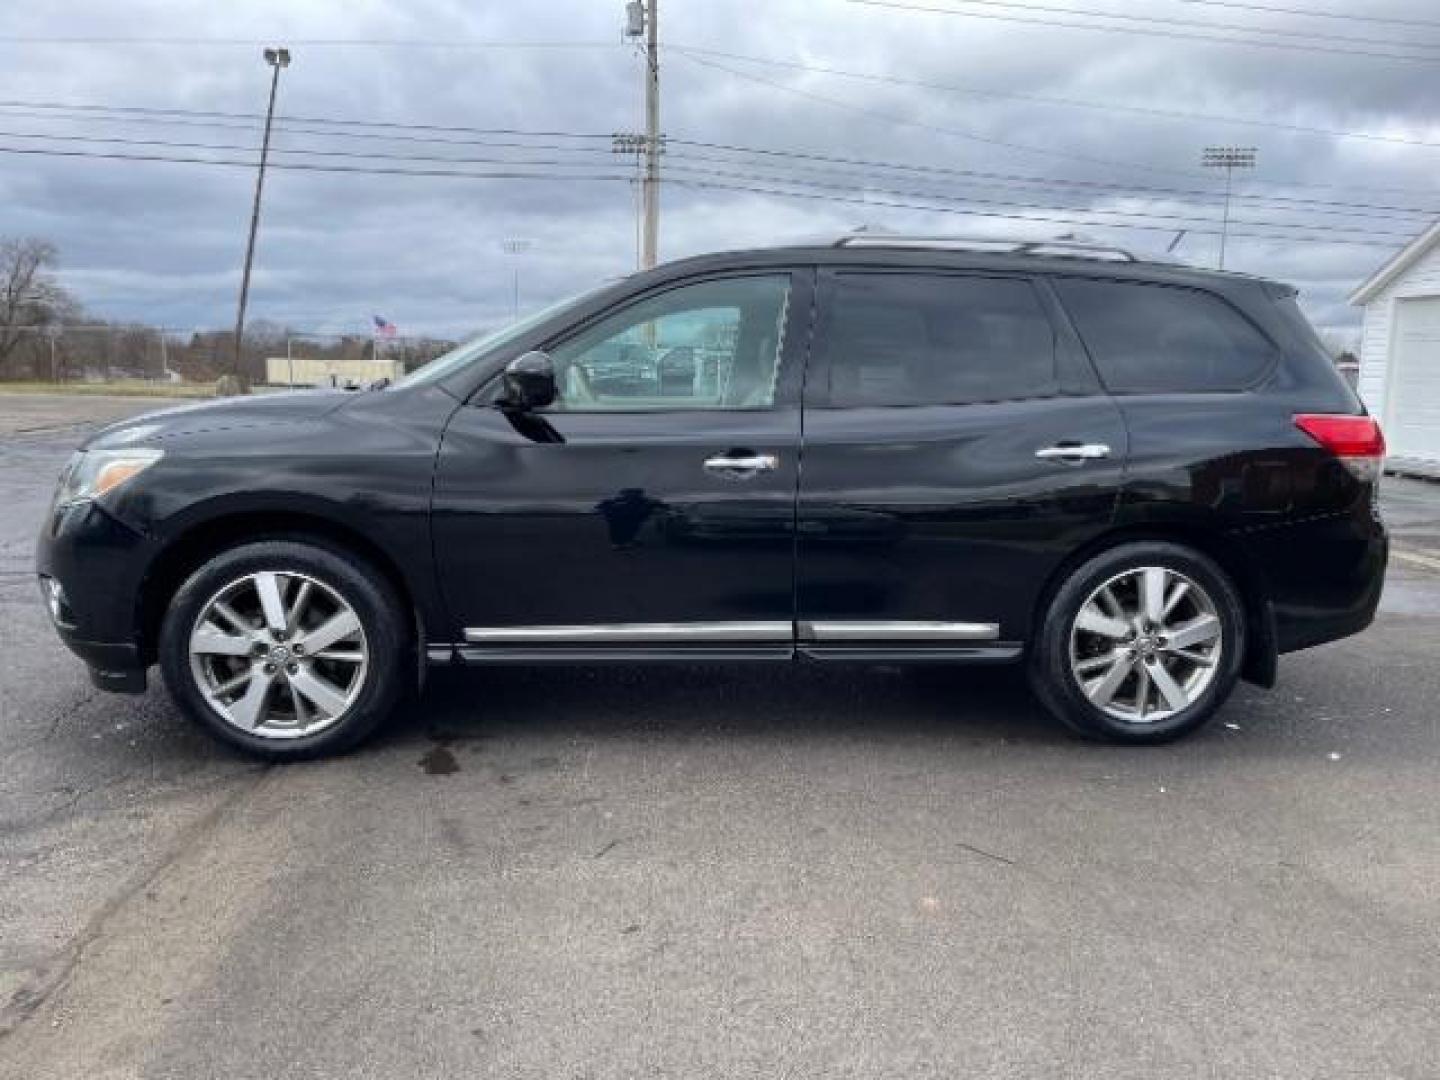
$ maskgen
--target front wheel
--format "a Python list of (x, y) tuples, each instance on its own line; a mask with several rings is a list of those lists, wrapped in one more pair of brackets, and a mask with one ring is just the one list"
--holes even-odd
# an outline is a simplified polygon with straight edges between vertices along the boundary
[(1169, 542), (1129, 543), (1104, 552), (1077, 568), (1058, 588), (1037, 631), (1030, 659), (1031, 682), (1038, 696), (1061, 721), (1079, 734), (1127, 743), (1156, 743), (1172, 740), (1199, 728), (1231, 694), (1242, 665), (1245, 626), (1241, 600), (1227, 576), (1212, 560), (1194, 550)]
[(288, 540), (251, 543), (221, 553), (197, 569), (176, 593), (162, 626), (158, 656), (171, 694), (188, 714), (220, 738), (255, 755), (280, 760), (320, 756), (349, 748), (370, 733), (394, 707), (406, 670), (406, 621), (387, 581), (363, 562), (316, 544)]

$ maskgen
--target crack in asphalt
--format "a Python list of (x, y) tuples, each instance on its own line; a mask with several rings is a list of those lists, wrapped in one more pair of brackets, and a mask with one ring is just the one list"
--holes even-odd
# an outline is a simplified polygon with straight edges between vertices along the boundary
[(0, 1007), (0, 1044), (13, 1035), (71, 980), (83, 961), (86, 951), (105, 934), (106, 926), (138, 896), (142, 896), (179, 861), (215, 833), (231, 812), (257, 791), (276, 766), (268, 763), (257, 766), (248, 776), (236, 780), (236, 789), (184, 829), (168, 851), (109, 898), (67, 946), (53, 959), (45, 964)]

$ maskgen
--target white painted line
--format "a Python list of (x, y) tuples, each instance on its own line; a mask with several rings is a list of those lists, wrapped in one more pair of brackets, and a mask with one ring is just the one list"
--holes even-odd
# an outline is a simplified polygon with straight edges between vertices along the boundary
[(1437, 571), (1440, 571), (1440, 557), (1418, 553), (1398, 548), (1392, 547), (1391, 552), (1392, 557), (1406, 563)]

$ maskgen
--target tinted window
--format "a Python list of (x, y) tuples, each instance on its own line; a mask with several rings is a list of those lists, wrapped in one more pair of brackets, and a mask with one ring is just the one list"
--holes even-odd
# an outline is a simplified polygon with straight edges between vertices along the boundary
[(566, 411), (712, 409), (767, 408), (773, 404), (789, 287), (788, 274), (720, 279), (679, 287), (646, 299), (609, 316), (551, 350), (561, 395), (551, 408)]
[(1240, 390), (1256, 381), (1268, 368), (1276, 355), (1272, 346), (1246, 319), (1218, 297), (1193, 289), (1135, 283), (1067, 280), (1055, 284), (1090, 352), (1108, 389), (1117, 393), (1160, 393)]
[(1056, 350), (1053, 327), (1030, 283), (1013, 279), (907, 274), (841, 274), (837, 276), (827, 323), (831, 403), (837, 406), (955, 404), (1046, 396), (1057, 392)]

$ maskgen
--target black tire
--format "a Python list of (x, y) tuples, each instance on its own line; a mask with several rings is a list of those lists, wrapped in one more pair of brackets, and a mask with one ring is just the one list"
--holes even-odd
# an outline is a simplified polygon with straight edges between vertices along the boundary
[[(353, 747), (373, 732), (392, 710), (411, 674), (409, 621), (405, 609), (382, 574), (352, 553), (306, 539), (269, 540), (241, 545), (214, 556), (191, 574), (173, 597), (161, 627), (158, 658), (170, 694), (185, 713), (219, 739), (258, 757), (274, 761), (307, 759), (335, 754)], [(189, 641), (196, 622), (217, 593), (239, 579), (261, 571), (304, 574), (334, 591), (358, 616), (369, 655), (353, 700), (332, 724), (316, 732), (283, 739), (254, 734), (228, 721), (210, 702), (192, 672)]]
[[(1192, 548), (1169, 542), (1133, 542), (1104, 551), (1073, 570), (1051, 596), (1035, 632), (1028, 659), (1028, 673), (1034, 693), (1058, 720), (1081, 737), (1135, 745), (1158, 744), (1175, 740), (1203, 726), (1230, 695), (1243, 667), (1245, 623), (1243, 603), (1233, 583), (1214, 561)], [(1081, 608), (1097, 588), (1127, 571), (1143, 567), (1160, 567), (1183, 574), (1206, 593), (1220, 622), (1220, 654), (1213, 677), (1188, 705), (1161, 719), (1143, 723), (1115, 717), (1090, 701), (1071, 665), (1071, 633)]]

